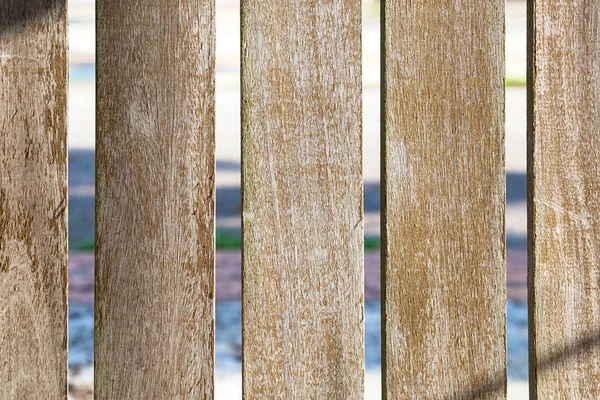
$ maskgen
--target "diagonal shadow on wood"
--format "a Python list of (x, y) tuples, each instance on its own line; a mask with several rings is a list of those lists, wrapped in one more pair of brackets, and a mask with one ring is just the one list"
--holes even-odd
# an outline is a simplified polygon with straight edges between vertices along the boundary
[[(558, 362), (566, 361), (583, 353), (587, 352), (600, 345), (600, 329), (572, 343), (565, 344), (560, 350), (541, 358), (537, 364), (538, 373), (548, 369)], [(506, 383), (505, 374), (501, 371), (492, 379), (478, 386), (455, 391), (442, 397), (446, 400), (471, 399), (478, 399), (492, 397), (503, 389)], [(530, 371), (532, 367), (530, 364)]]
[(41, 18), (48, 13), (60, 9), (66, 9), (67, 0), (2, 0), (0, 3), (0, 38), (11, 31), (25, 30), (30, 23)]

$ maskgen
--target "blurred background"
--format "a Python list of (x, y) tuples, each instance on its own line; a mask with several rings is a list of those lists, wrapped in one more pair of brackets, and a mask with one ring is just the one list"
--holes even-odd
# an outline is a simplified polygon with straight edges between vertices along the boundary
[[(72, 399), (92, 399), (93, 382), (93, 279), (94, 219), (95, 67), (95, 0), (69, 0), (70, 81), (69, 96), (69, 178), (70, 280), (69, 341), (70, 395)], [(216, 0), (217, 23), (216, 83), (217, 179), (217, 303), (216, 362), (217, 370), (216, 399), (241, 399), (241, 302), (240, 205), (240, 45), (239, 0)], [(508, 308), (509, 399), (527, 399), (526, 227), (526, 3), (522, 0), (508, 0), (506, 6), (506, 146), (507, 192)], [(366, 343), (366, 382), (367, 398), (381, 398), (380, 381), (380, 328), (379, 253), (380, 67), (380, 40), (379, 1), (363, 0), (363, 86), (365, 217)], [(469, 76), (464, 76), (464, 85), (470, 85)]]

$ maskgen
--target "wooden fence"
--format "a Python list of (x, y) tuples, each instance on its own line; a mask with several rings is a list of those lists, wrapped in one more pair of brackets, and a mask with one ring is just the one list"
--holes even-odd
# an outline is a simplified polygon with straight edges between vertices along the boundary
[[(504, 0), (382, 1), (382, 346), (384, 398), (499, 399), (507, 397), (504, 124)], [(308, 1), (242, 0), (243, 398), (363, 398), (364, 388), (363, 206), (362, 171), (361, 1), (355, 0)], [(215, 0), (97, 0), (97, 108), (95, 392), (96, 399), (193, 399), (214, 397), (215, 124)], [(590, 0), (528, 0), (528, 167), (530, 394), (532, 399), (600, 398), (600, 3)], [(67, 395), (67, 0), (4, 0), (0, 7), (0, 399), (65, 399)]]

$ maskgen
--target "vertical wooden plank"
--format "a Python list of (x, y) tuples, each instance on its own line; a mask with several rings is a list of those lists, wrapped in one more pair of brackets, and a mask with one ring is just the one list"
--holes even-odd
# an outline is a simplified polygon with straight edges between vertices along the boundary
[(504, 0), (479, 2), (460, 0), (424, 1), (386, 0), (383, 9), (382, 123), (383, 163), (382, 172), (383, 292), (383, 391), (386, 399), (426, 398), (445, 399), (473, 398), (500, 399), (506, 397), (506, 367), (505, 311), (506, 285), (504, 226), (505, 191), (504, 162)]
[(358, 399), (363, 397), (364, 344), (363, 338), (363, 235), (361, 122), (361, 1), (355, 0), (281, 2), (277, 0), (242, 0), (242, 132), (243, 238), (243, 398), (339, 398)]
[(214, 148), (215, 33), (213, 0), (163, 0), (143, 1), (99, 0), (97, 4), (97, 181), (95, 382), (97, 399), (186, 399), (213, 398), (214, 376), (214, 177), (215, 171)]
[(0, 1), (0, 399), (66, 399), (67, 393), (67, 105), (67, 17), (65, 0)]
[(529, 233), (530, 398), (535, 399), (562, 398), (600, 398), (600, 107), (600, 3), (592, 0), (558, 1), (530, 0), (528, 4), (529, 31), (528, 126)]

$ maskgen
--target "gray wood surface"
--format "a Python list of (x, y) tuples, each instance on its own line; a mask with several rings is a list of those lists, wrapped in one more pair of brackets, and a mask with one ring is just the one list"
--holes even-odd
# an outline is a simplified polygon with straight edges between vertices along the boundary
[(0, 399), (66, 399), (67, 393), (67, 143), (67, 17), (65, 0), (37, 0), (25, 1), (7, 0), (0, 3)]
[(506, 354), (505, 323), (506, 287), (504, 223), (505, 195), (504, 156), (504, 0), (478, 2), (449, 0), (430, 1), (389, 0), (383, 3), (382, 72), (382, 210), (383, 392), (386, 399), (501, 399), (506, 397)]
[(529, 247), (530, 399), (600, 399), (600, 95), (600, 3), (593, 0), (558, 1), (544, 0), (529, 0), (529, 128), (528, 134), (529, 200)]
[(96, 296), (95, 367), (96, 399), (213, 399), (214, 375), (214, 245), (215, 171), (214, 148), (215, 33), (213, 0), (146, 1), (97, 0), (97, 67)]
[(363, 253), (361, 51), (361, 2), (357, 0), (284, 2), (276, 0), (242, 0), (242, 156), (243, 220), (243, 387), (245, 399), (281, 398), (290, 399), (310, 398), (359, 399), (363, 397), (364, 344), (363, 339)]

